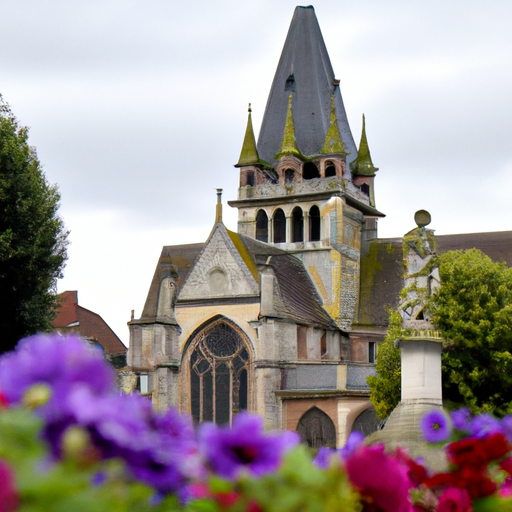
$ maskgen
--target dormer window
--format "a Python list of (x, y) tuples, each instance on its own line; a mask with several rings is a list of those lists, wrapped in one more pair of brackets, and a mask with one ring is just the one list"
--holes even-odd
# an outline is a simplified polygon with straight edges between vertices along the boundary
[(316, 165), (312, 162), (306, 162), (303, 167), (303, 179), (306, 180), (312, 179), (321, 177), (320, 176), (320, 174)]
[(286, 169), (285, 172), (285, 181), (286, 185), (289, 185), (295, 181), (295, 171), (292, 169)]
[(336, 168), (333, 162), (329, 161), (327, 161), (325, 165), (325, 177), (335, 177), (336, 175)]

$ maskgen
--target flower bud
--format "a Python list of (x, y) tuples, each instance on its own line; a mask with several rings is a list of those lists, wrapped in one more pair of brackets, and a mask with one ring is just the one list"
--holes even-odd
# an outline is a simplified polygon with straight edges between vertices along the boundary
[(24, 394), (22, 400), (23, 405), (28, 408), (33, 409), (46, 404), (50, 398), (51, 395), (51, 391), (50, 387), (44, 384), (35, 384), (28, 389)]
[(87, 430), (79, 426), (70, 426), (64, 433), (62, 437), (61, 444), (62, 455), (64, 459), (73, 460), (77, 462), (80, 466), (85, 467), (89, 466), (97, 462), (100, 458), (100, 452), (93, 444)]

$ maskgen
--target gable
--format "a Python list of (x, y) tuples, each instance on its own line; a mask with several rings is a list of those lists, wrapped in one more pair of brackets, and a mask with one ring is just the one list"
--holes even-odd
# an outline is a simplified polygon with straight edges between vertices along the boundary
[(190, 271), (177, 300), (197, 300), (213, 298), (227, 298), (259, 295), (259, 285), (243, 258), (247, 259), (247, 254), (241, 255), (223, 224), (218, 224), (214, 230), (201, 254)]

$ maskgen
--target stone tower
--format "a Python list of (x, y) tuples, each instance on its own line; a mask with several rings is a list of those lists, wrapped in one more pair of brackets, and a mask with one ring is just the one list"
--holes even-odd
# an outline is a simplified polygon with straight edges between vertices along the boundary
[(363, 117), (363, 132), (358, 153), (352, 136), (345, 110), (339, 84), (334, 74), (313, 7), (296, 7), (270, 92), (257, 143), (254, 134), (250, 108), (245, 136), (239, 160), (236, 165), (240, 170), (240, 184), (237, 200), (228, 204), (238, 208), (238, 233), (271, 244), (292, 253), (302, 260), (312, 279), (327, 311), (342, 330), (349, 331), (356, 312), (359, 294), (361, 245), (363, 239), (377, 237), (376, 219), (383, 216), (375, 207), (374, 178), (377, 169), (371, 161)]

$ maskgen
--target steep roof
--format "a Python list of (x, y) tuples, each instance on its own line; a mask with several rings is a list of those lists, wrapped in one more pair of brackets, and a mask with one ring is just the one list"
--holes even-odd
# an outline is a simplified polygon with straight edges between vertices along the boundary
[[(294, 256), (269, 244), (264, 243), (231, 231), (225, 230), (242, 260), (259, 285), (259, 266), (268, 265), (272, 270), (276, 279), (275, 308), (277, 317), (291, 320), (304, 324), (311, 324), (328, 328), (336, 328), (336, 324), (322, 307), (322, 302), (316, 291), (302, 262)], [(180, 288), (187, 278), (200, 254), (206, 249), (206, 244), (190, 244), (178, 246), (165, 246), (159, 259), (141, 317), (136, 323), (152, 323), (156, 321), (157, 305), (162, 268), (170, 263), (178, 273), (177, 283)], [(178, 295), (178, 307), (181, 300)], [(218, 224), (214, 230), (219, 228)]]
[(178, 287), (182, 286), (194, 262), (204, 247), (205, 243), (198, 243), (194, 244), (190, 244), (171, 246), (164, 246), (160, 255), (141, 316), (139, 320), (142, 323), (151, 323), (156, 321), (158, 296), (160, 287), (162, 266), (171, 264), (176, 272), (177, 276), (176, 280)]
[(275, 156), (280, 150), (286, 121), (289, 95), (293, 94), (293, 114), (295, 133), (298, 147), (302, 154), (309, 156), (321, 153), (330, 123), (331, 104), (330, 99), (333, 93), (339, 130), (346, 150), (350, 155), (346, 161), (350, 161), (356, 157), (357, 151), (350, 129), (339, 86), (334, 73), (313, 7), (296, 7), (290, 26), (268, 99), (257, 144), (259, 157), (273, 164), (277, 163)]
[(58, 295), (60, 302), (60, 306), (57, 316), (53, 322), (54, 327), (58, 329), (77, 327), (77, 331), (80, 336), (96, 340), (104, 349), (107, 354), (113, 356), (126, 354), (127, 347), (121, 341), (100, 315), (78, 305), (77, 291), (66, 291)]

